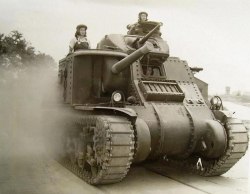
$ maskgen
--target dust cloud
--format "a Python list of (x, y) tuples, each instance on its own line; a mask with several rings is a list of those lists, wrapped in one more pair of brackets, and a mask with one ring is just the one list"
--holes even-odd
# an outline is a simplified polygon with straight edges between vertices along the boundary
[(49, 122), (48, 120), (51, 116), (49, 110), (59, 106), (59, 97), (57, 79), (57, 70), (55, 67), (49, 68), (45, 64), (44, 67), (32, 67), (22, 70), (1, 70), (0, 75), (0, 152), (2, 159), (21, 157), (43, 154), (46, 152), (46, 145), (50, 142), (46, 142), (46, 135), (48, 136), (49, 131), (46, 127)]
[(61, 108), (60, 98), (63, 96), (58, 92), (57, 69), (51, 68), (32, 67), (24, 70), (20, 70), (14, 69), (10, 71), (0, 70), (0, 167), (1, 171), (0, 176), (0, 194), (41, 194), (96, 193), (103, 193), (84, 182), (66, 169), (61, 167), (59, 163), (55, 161), (54, 150), (53, 146), (56, 141), (52, 134), (59, 132), (60, 128), (55, 121), (59, 114), (65, 110)]

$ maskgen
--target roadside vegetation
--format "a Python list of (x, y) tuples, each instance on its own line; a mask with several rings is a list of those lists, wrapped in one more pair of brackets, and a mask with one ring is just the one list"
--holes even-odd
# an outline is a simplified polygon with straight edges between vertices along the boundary
[(15, 79), (15, 80), (19, 78), (21, 74), (27, 74), (30, 69), (44, 68), (49, 69), (56, 69), (57, 66), (55, 60), (51, 56), (36, 50), (23, 36), (23, 34), (15, 30), (6, 35), (0, 32), (0, 83), (5, 83), (9, 79)]

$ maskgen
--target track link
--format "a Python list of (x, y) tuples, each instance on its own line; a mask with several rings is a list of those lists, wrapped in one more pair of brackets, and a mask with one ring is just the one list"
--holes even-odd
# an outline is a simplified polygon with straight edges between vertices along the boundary
[(122, 117), (114, 116), (82, 116), (74, 122), (78, 127), (82, 128), (88, 126), (94, 127), (94, 137), (93, 135), (94, 144), (93, 142), (94, 157), (96, 165), (97, 173), (93, 174), (91, 171), (84, 168), (80, 168), (77, 163), (73, 162), (67, 157), (61, 158), (60, 163), (79, 177), (90, 184), (96, 185), (101, 184), (107, 184), (119, 182), (126, 176), (132, 162), (134, 154), (134, 133), (133, 128), (130, 122), (126, 119)]

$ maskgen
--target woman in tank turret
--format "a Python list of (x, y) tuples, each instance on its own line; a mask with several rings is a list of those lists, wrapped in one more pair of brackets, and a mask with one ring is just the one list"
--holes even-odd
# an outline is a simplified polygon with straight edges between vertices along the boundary
[(77, 26), (76, 29), (75, 37), (70, 41), (69, 48), (69, 53), (75, 52), (75, 51), (83, 49), (90, 49), (90, 43), (86, 36), (86, 34), (87, 26), (83, 24), (81, 24)]
[(140, 12), (138, 15), (138, 22), (136, 23), (127, 25), (127, 26), (128, 31), (129, 29), (128, 34), (138, 34), (142, 33), (140, 28), (140, 23), (147, 21), (148, 21), (148, 14), (145, 12)]

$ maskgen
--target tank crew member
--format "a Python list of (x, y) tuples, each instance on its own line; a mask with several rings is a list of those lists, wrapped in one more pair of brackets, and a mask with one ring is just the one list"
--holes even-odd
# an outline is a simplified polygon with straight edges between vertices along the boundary
[(148, 20), (148, 14), (145, 12), (140, 12), (138, 15), (138, 22), (134, 24), (131, 24), (127, 25), (127, 29), (129, 30), (128, 34), (134, 34), (134, 31), (139, 31), (139, 27), (141, 22), (149, 21)]
[(146, 66), (145, 68), (144, 66), (143, 73), (144, 71), (144, 75), (149, 76), (161, 76), (161, 74), (159, 68), (160, 67), (156, 67)]
[(147, 77), (148, 76), (152, 76), (153, 75), (153, 71), (152, 67), (147, 67), (146, 72)]
[[(138, 22), (134, 24), (127, 25), (127, 29), (129, 30), (127, 33), (127, 34), (132, 35), (137, 35), (144, 36), (150, 32), (155, 26), (160, 24), (160, 22), (150, 21), (148, 21), (148, 14), (145, 12), (140, 12), (138, 15)], [(161, 36), (160, 28), (158, 28), (158, 30), (154, 32), (154, 36)]]
[(90, 49), (90, 43), (86, 36), (86, 34), (87, 26), (83, 24), (81, 24), (77, 26), (76, 29), (75, 37), (70, 41), (69, 48), (69, 52), (71, 53), (77, 50), (84, 49)]

